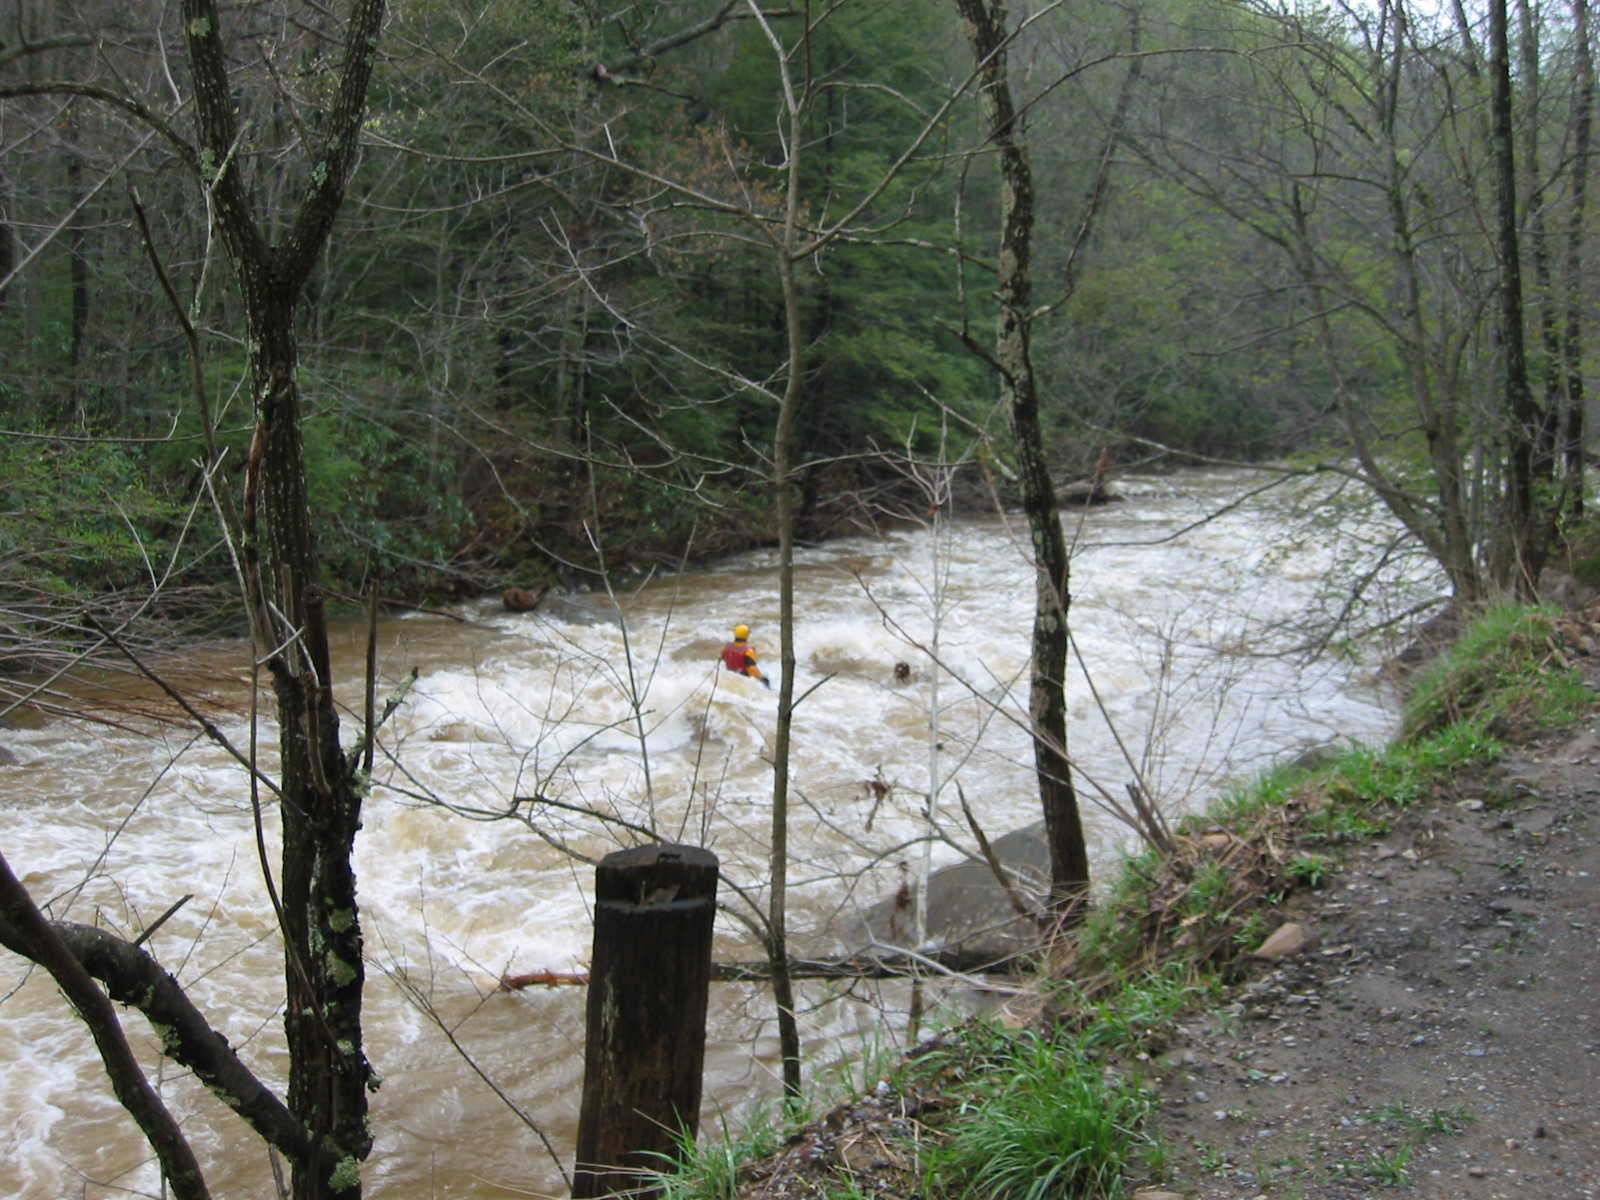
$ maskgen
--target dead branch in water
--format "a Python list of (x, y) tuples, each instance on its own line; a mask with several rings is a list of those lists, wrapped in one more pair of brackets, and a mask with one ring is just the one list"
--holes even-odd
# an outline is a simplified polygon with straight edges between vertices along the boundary
[[(789, 977), (799, 979), (889, 979), (928, 975), (929, 963), (952, 973), (1011, 976), (1020, 973), (1024, 966), (1022, 956), (1000, 958), (975, 952), (947, 950), (926, 955), (895, 954), (850, 956), (838, 958), (791, 958), (787, 960)], [(535, 971), (503, 975), (499, 981), (499, 991), (514, 991), (534, 986), (586, 986), (590, 980), (587, 972)], [(767, 959), (711, 964), (711, 980), (722, 982), (766, 982), (772, 978), (772, 963)]]

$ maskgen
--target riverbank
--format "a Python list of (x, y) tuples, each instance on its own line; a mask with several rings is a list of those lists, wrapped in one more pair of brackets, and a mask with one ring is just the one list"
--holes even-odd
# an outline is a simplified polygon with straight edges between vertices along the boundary
[[(1047, 1189), (1037, 1195), (1130, 1195), (1139, 1200), (1235, 1200), (1364, 1197), (1393, 1186), (1422, 1199), (1600, 1196), (1600, 1112), (1590, 1086), (1600, 1053), (1595, 913), (1600, 912), (1600, 840), (1593, 816), (1600, 791), (1599, 609), (1500, 628), (1522, 668), (1511, 676), (1485, 647), (1468, 643), (1454, 672), (1427, 683), (1408, 710), (1406, 737), (1385, 755), (1365, 754), (1292, 778), (1269, 779), (1188, 830), (1173, 855), (1139, 861), (1077, 945), (1057, 956), (1026, 1001), (1008, 1005), (1007, 1049), (996, 1050), (996, 1025), (977, 1022), (927, 1043), (870, 1089), (795, 1133), (778, 1152), (742, 1168), (737, 1195), (752, 1200), (853, 1196), (1020, 1195), (1084, 1144), (1037, 1142), (1036, 1174), (963, 1192), (975, 1182), (938, 1165), (942, 1147), (965, 1139), (979, 1146), (997, 1130), (994, 1094), (1029, 1090), (1020, 1047), (1052, 1044), (1063, 1059), (1085, 1054), (1116, 1099), (1136, 1093), (1138, 1118), (1095, 1190)], [(1006, 1126), (991, 1141), (990, 1162), (1030, 1142), (1034, 1134)]]
[(1168, 1150), (1160, 1188), (1190, 1200), (1247, 1200), (1260, 1196), (1353, 1200), (1393, 1186), (1423, 1200), (1572, 1200), (1600, 1195), (1600, 1107), (1592, 1087), (1600, 1059), (1600, 826), (1594, 820), (1600, 789), (1600, 722), (1592, 719), (1574, 729), (1519, 746), (1489, 770), (1461, 773), (1429, 803), (1400, 814), (1387, 833), (1352, 849), (1325, 887), (1302, 898), (1292, 914), (1309, 939), (1304, 950), (1280, 961), (1250, 960), (1222, 1007), (1179, 1022), (1154, 1078), (1160, 1109), (1150, 1128)]

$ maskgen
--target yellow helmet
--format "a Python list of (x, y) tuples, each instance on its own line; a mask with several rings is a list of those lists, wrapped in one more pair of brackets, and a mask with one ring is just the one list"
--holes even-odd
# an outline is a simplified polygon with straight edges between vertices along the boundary
[(733, 637), (735, 641), (748, 639), (749, 635), (749, 629), (747, 625), (739, 624), (733, 629)]

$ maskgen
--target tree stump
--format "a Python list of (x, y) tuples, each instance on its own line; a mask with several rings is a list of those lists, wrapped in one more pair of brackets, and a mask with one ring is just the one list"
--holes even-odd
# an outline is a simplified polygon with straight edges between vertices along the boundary
[(611, 853), (597, 865), (594, 937), (588, 996), (585, 1064), (572, 1195), (577, 1200), (625, 1192), (631, 1196), (652, 1195), (640, 1175), (661, 1169), (679, 1134), (694, 1137), (699, 1117), (718, 861), (711, 852), (691, 846), (654, 844)]

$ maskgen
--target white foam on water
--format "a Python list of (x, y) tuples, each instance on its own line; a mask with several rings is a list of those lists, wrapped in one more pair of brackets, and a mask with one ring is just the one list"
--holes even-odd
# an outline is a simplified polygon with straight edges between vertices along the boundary
[[(774, 552), (763, 551), (620, 596), (625, 625), (605, 597), (563, 597), (525, 615), (482, 603), (461, 623), (415, 616), (382, 625), (380, 699), (405, 693), (385, 727), (356, 856), (369, 963), (368, 1051), (388, 1081), (375, 1102), (379, 1149), (368, 1172), (368, 1195), (410, 1198), (445, 1176), (464, 1198), (559, 1186), (536, 1141), (460, 1063), (430, 1011), (559, 1139), (569, 1138), (581, 1055), (581, 990), (493, 991), (501, 972), (582, 970), (588, 956), (591, 869), (562, 848), (594, 858), (643, 838), (639, 825), (713, 848), (724, 864), (724, 901), (738, 905), (733, 883), (764, 904), (777, 687), (782, 681)], [(941, 740), (942, 812), (956, 811), (951, 774), (993, 835), (1037, 819), (1025, 681), (1035, 597), (1023, 523), (1012, 519), (959, 521), (941, 531), (937, 557), (927, 530), (806, 548), (798, 555), (791, 798), (792, 916), (801, 941), (854, 937), (855, 913), (891, 893), (921, 856), (931, 739)], [(1241, 483), (1225, 476), (1119, 482), (1130, 504), (1068, 517), (1082, 544), (1074, 562), (1072, 627), (1099, 693), (1098, 703), (1075, 663), (1069, 687), (1072, 750), (1087, 797), (1095, 784), (1118, 796), (1132, 774), (1105, 723), (1121, 732), (1157, 795), (1200, 802), (1229, 779), (1320, 740), (1383, 738), (1393, 713), (1358, 665), (1270, 657), (1343, 549), (1305, 536), (1286, 554), (1262, 543), (1291, 527), (1242, 510), (1152, 549), (1114, 543), (1169, 537)], [(261, 891), (247, 776), (225, 753), (172, 733), (156, 742), (53, 725), (4, 735), (22, 765), (1, 769), (6, 854), (37, 897), (73, 895), (70, 915), (135, 933), (183, 894), (194, 895), (151, 943), (251, 1062), (279, 1079), (281, 956)], [(115, 1175), (149, 1156), (101, 1085), (91, 1044), (47, 987), (35, 981), (5, 1002), (0, 1059), (35, 1086), (0, 1097), (10, 1138), (0, 1192), (41, 1200), (76, 1192), (77, 1173)], [(707, 1104), (776, 1090), (769, 1005), (756, 991), (717, 986)], [(201, 1135), (229, 1165), (217, 1194), (260, 1194), (266, 1174), (249, 1134), (177, 1088)], [(806, 1013), (806, 1044), (824, 1055), (879, 1015), (869, 1006), (844, 1004)], [(718, 654), (734, 623), (746, 623), (774, 690), (720, 669)], [(335, 647), (341, 702), (360, 711), (360, 630)], [(723, 916), (716, 929), (719, 956), (759, 958), (745, 929)], [(930, 721), (934, 592), (942, 596), (938, 725)], [(242, 691), (222, 724), (237, 747), (249, 746)], [(1126, 835), (1089, 807), (1091, 834), (1104, 853)], [(239, 679), (239, 654), (223, 655), (212, 675)], [(276, 821), (268, 802), (263, 833), (275, 857)]]

